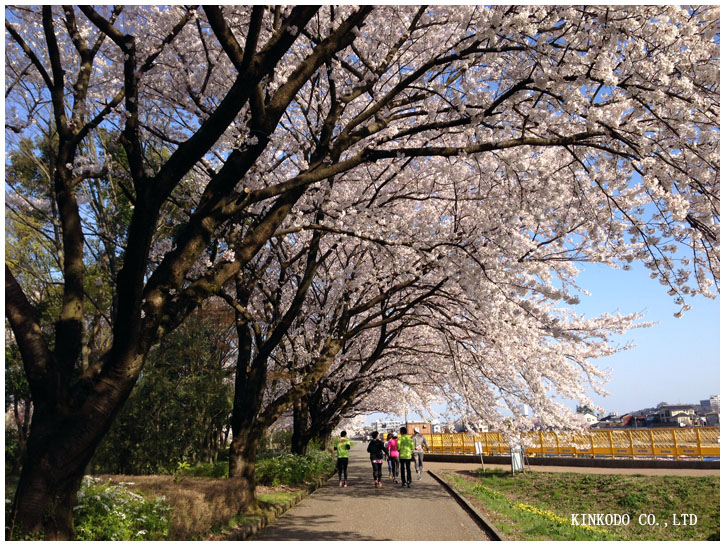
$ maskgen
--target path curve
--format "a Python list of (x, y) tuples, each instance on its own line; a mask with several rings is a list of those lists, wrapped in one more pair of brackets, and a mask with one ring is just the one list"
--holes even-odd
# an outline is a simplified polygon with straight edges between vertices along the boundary
[(429, 540), (446, 541), (469, 540), (489, 540), (488, 536), (455, 500), (430, 476), (424, 473), (419, 482), (414, 474), (411, 488), (404, 488), (387, 480), (387, 468), (383, 468), (384, 480), (382, 488), (373, 488), (372, 471), (365, 444), (357, 441), (350, 452), (349, 475), (349, 488), (339, 488), (336, 475), (311, 495), (250, 539), (256, 541), (283, 540)]

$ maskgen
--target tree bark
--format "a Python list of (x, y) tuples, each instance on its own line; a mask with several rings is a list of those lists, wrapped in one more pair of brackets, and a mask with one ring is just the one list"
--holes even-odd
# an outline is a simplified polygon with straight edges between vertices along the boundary
[(310, 441), (317, 441), (319, 445), (321, 450), (326, 450), (331, 446), (332, 442), (332, 430), (335, 425), (331, 425), (327, 427), (322, 427), (318, 428), (316, 432), (311, 435)]
[(255, 492), (256, 484), (255, 470), (258, 448), (261, 436), (257, 430), (246, 430), (235, 435), (230, 446), (229, 469), (229, 473), (230, 477), (239, 480), (239, 488), (243, 498), (243, 502), (245, 506), (256, 506), (256, 500)]
[[(258, 413), (262, 403), (266, 379), (266, 366), (254, 366), (255, 362), (252, 358), (252, 336), (248, 319), (237, 310), (235, 314), (237, 334), (239, 341), (235, 382), (234, 404), (231, 421), (232, 437), (229, 456), (229, 477), (239, 479), (245, 503), (256, 505), (255, 486), (256, 488), (255, 468), (258, 445), (265, 429), (258, 420)], [(237, 278), (236, 288), (238, 302), (243, 306), (247, 305), (250, 294), (246, 284)]]
[(308, 402), (304, 398), (297, 401), (293, 406), (293, 432), (291, 440), (291, 452), (298, 455), (306, 455), (308, 445), (311, 438), (309, 423), (310, 415)]
[[(94, 413), (75, 411), (68, 409), (35, 408), (26, 454), (9, 521), (6, 525), (6, 539), (41, 538), (47, 540), (70, 540), (74, 539), (73, 514), (77, 493), (91, 457), (110, 425), (115, 414), (111, 405), (103, 405)], [(124, 403), (121, 399), (116, 405), (120, 407)]]

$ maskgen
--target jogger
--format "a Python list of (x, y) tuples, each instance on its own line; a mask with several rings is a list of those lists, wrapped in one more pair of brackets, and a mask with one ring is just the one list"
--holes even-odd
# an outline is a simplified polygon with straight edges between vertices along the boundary
[(373, 470), (374, 486), (377, 487), (382, 487), (382, 467), (384, 456), (388, 454), (388, 451), (383, 442), (378, 437), (378, 432), (376, 431), (372, 432), (372, 439), (368, 445), (367, 450), (369, 452)]
[(418, 428), (414, 428), (415, 434), (411, 437), (414, 443), (413, 460), (415, 464), (417, 479), (420, 480), (422, 476), (424, 449), (428, 452), (429, 448), (426, 440), (423, 436)]
[(398, 445), (397, 433), (393, 433), (393, 437), (387, 442), (387, 446), (389, 454), (389, 462), (391, 466), (394, 483), (398, 483), (399, 456)]
[(351, 443), (346, 436), (346, 431), (342, 431), (340, 437), (334, 447), (334, 449), (337, 453), (337, 467), (339, 483), (339, 487), (348, 487), (348, 476), (347, 472), (349, 459), (349, 450), (351, 447)]
[(412, 479), (410, 466), (414, 444), (413, 440), (407, 435), (407, 428), (401, 426), (397, 446), (399, 452), (401, 471), (401, 483), (403, 487), (405, 486), (410, 487)]

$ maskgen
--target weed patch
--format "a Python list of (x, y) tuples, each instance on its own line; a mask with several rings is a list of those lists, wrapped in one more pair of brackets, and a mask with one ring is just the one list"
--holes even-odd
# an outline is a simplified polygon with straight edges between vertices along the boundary
[[(513, 476), (506, 471), (489, 471), (484, 472), (448, 474), (447, 479), (465, 496), (480, 507), (496, 526), (512, 540), (703, 540), (719, 538), (719, 476), (698, 477), (623, 475), (604, 475), (569, 473), (530, 472)], [(598, 525), (587, 527), (581, 517), (576, 525), (572, 525), (572, 514), (616, 514), (629, 517), (627, 525)], [(695, 514), (698, 522), (694, 525), (683, 525), (682, 514)]]
[(255, 472), (257, 483), (270, 486), (289, 485), (298, 485), (310, 483), (320, 476), (331, 473), (335, 467), (335, 460), (329, 452), (312, 451), (306, 455), (302, 456), (288, 453), (268, 452), (261, 454), (256, 463)]
[(86, 476), (78, 494), (76, 505), (73, 510), (75, 530), (75, 539), (80, 540), (163, 540), (169, 536), (171, 506), (166, 503), (164, 497), (148, 499), (127, 489), (127, 484), (121, 483), (116, 485)]

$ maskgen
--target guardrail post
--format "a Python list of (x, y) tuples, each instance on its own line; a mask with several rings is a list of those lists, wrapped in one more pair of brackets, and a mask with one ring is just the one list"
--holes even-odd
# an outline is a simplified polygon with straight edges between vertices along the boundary
[(488, 438), (488, 432), (484, 432), (486, 433), (483, 433), (485, 444), (485, 448), (487, 455), (491, 455), (491, 453), (489, 449)]
[(542, 457), (545, 457), (544, 442), (544, 440), (543, 431), (539, 431), (539, 437), (540, 441), (541, 453)]
[(594, 434), (590, 429), (589, 434), (591, 450), (591, 456), (594, 460), (596, 458), (594, 448)]
[(674, 428), (670, 430), (672, 430), (672, 435), (673, 439), (674, 447), (675, 460), (679, 460), (678, 445), (676, 431), (678, 430)]
[(698, 453), (701, 461), (704, 459), (702, 451), (702, 446), (701, 441), (700, 430), (698, 426), (697, 428), (695, 428), (696, 435), (698, 448)]
[(632, 431), (630, 429), (628, 432), (630, 447), (631, 455), (632, 459), (635, 459), (635, 453), (634, 448), (632, 435)]
[(610, 445), (610, 452), (611, 456), (613, 459), (615, 458), (614, 449), (613, 439), (613, 435), (611, 430), (609, 430), (608, 433)]
[(560, 457), (561, 455), (560, 447), (560, 443), (558, 433), (555, 433), (556, 444), (556, 448), (557, 456)]
[(655, 461), (657, 458), (656, 451), (655, 453), (655, 448), (654, 437), (652, 429), (650, 429), (649, 432), (651, 444), (652, 454)]

